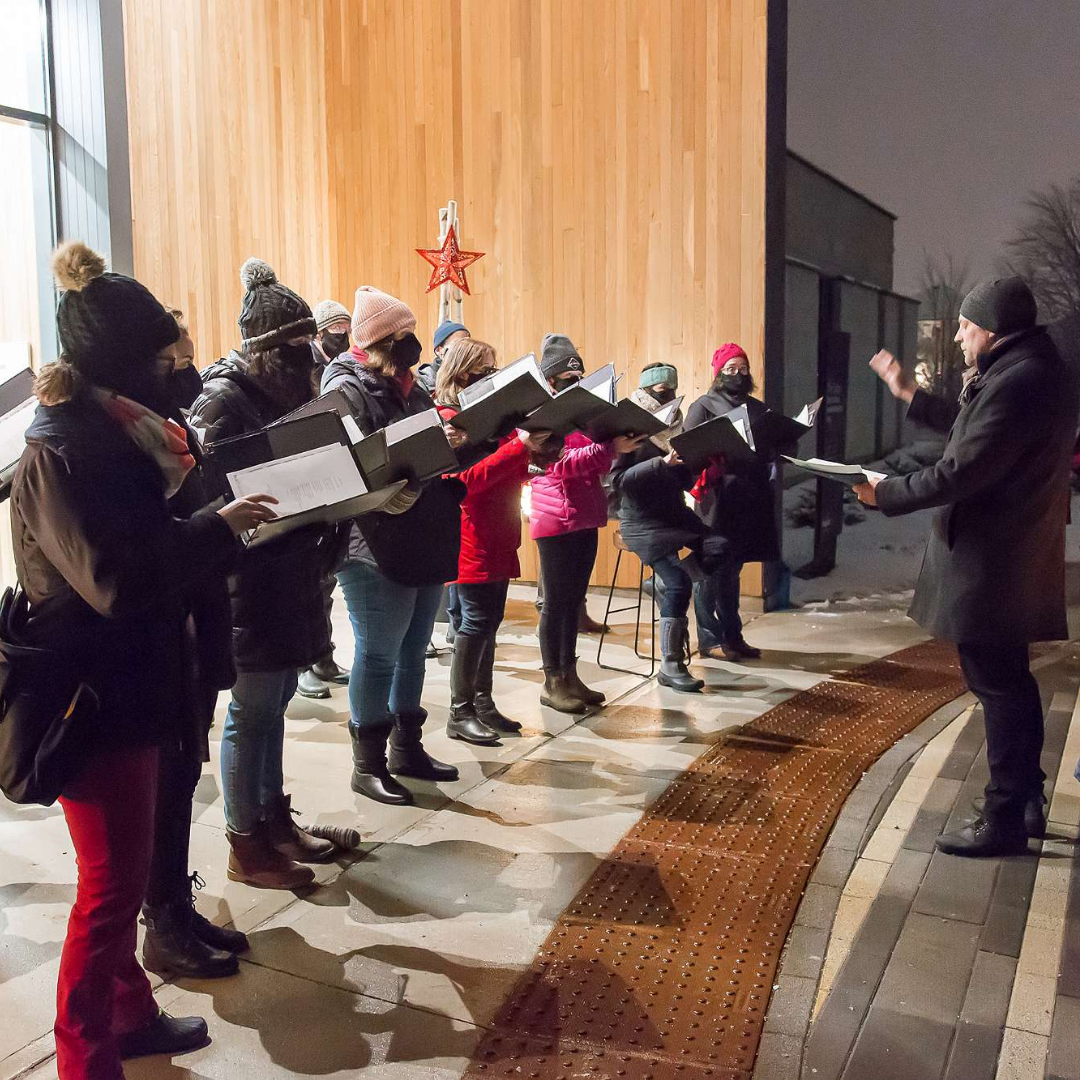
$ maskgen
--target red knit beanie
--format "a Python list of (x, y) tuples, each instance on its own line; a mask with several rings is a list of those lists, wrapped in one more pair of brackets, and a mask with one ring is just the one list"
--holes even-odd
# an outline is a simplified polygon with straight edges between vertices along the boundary
[(713, 355), (712, 362), (712, 371), (715, 378), (729, 359), (741, 357), (748, 360), (748, 356), (741, 346), (735, 343), (726, 343), (719, 347)]

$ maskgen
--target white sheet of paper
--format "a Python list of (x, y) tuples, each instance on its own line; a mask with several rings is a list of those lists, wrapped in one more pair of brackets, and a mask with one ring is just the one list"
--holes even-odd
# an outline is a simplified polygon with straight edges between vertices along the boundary
[(354, 498), (368, 491), (349, 448), (336, 443), (227, 474), (230, 485), (238, 497), (261, 493), (270, 494), (279, 500), (274, 510), (279, 516), (294, 514)]
[(858, 465), (850, 465), (817, 458), (807, 458), (806, 463), (819, 467), (824, 471), (836, 473), (838, 475), (850, 475), (857, 472), (861, 472), (871, 480), (885, 480), (888, 474), (877, 472)]
[(816, 417), (821, 405), (821, 398), (817, 401), (807, 404), (799, 414), (794, 419), (799, 423), (809, 427), (814, 425)]
[(384, 429), (387, 446), (396, 444), (404, 439), (428, 428), (442, 428), (443, 422), (436, 409), (433, 408), (424, 412), (410, 416), (389, 425)]
[(462, 408), (470, 406), (484, 399), (492, 393), (523, 378), (532, 378), (550, 394), (550, 390), (536, 360), (535, 354), (530, 353), (504, 368), (498, 370), (488, 377), (472, 387), (463, 388), (459, 394), (459, 403)]
[(739, 418), (731, 422), (738, 433), (751, 449), (756, 449), (749, 423), (744, 419)]
[(364, 436), (355, 419), (352, 415), (345, 415), (341, 417), (343, 426), (352, 444), (354, 445), (360, 442)]
[(670, 426), (683, 401), (682, 396), (676, 398), (671, 402), (655, 412), (654, 415), (659, 422), (663, 423), (667, 426)]
[(34, 417), (38, 403), (37, 398), (31, 398), (0, 418), (0, 467), (5, 467), (17, 461), (26, 447), (25, 434)]

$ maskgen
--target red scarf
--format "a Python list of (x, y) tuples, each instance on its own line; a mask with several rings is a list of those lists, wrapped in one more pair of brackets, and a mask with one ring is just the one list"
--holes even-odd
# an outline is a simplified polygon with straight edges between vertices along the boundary
[(106, 412), (145, 453), (159, 466), (164, 480), (166, 497), (171, 498), (178, 491), (187, 475), (196, 465), (190, 452), (185, 428), (171, 419), (163, 418), (146, 407), (114, 392), (95, 387), (93, 393)]

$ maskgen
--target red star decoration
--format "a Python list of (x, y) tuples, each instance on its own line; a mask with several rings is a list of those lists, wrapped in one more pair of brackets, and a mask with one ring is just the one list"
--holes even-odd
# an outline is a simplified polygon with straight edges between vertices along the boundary
[(467, 295), (471, 295), (465, 272), (466, 268), (486, 254), (479, 252), (462, 251), (459, 247), (454, 227), (450, 226), (440, 249), (416, 249), (417, 253), (431, 265), (433, 269), (426, 292), (430, 292), (442, 284), (450, 282)]

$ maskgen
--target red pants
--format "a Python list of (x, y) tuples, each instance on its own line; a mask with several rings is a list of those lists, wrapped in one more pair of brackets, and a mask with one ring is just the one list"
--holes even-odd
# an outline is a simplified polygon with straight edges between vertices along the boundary
[(59, 968), (55, 1033), (59, 1080), (122, 1080), (123, 1075), (116, 1037), (146, 1025), (158, 1014), (148, 978), (135, 957), (138, 916), (147, 886), (153, 844), (158, 755), (157, 748), (132, 748), (96, 754), (60, 799), (76, 855), (78, 871), (77, 897), (71, 913)]

